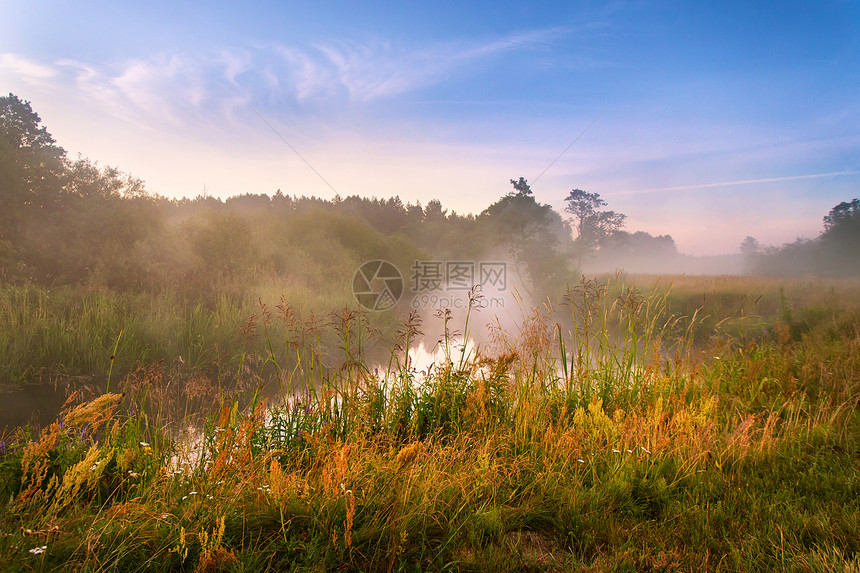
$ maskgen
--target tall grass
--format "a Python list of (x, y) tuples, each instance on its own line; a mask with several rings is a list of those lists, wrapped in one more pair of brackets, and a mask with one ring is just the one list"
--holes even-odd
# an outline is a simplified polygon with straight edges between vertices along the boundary
[[(192, 437), (181, 437), (186, 421), (168, 412), (172, 389), (161, 368), (141, 369), (96, 401), (69, 407), (56, 423), (41, 429), (23, 429), (4, 440), (0, 479), (9, 503), (1, 520), (0, 561), (6, 569), (161, 570), (589, 570), (853, 570), (860, 566), (860, 486), (857, 478), (860, 382), (860, 321), (857, 314), (818, 321), (794, 336), (789, 323), (774, 319), (772, 332), (747, 343), (720, 332), (696, 342), (704, 310), (674, 314), (672, 291), (584, 280), (555, 308), (526, 309), (516, 331), (493, 328), (489, 344), (466, 350), (470, 322), (454, 326), (444, 311), (443, 359), (422, 373), (411, 367), (408, 353), (423, 324), (413, 314), (399, 327), (384, 361), (367, 359), (376, 332), (370, 316), (345, 308), (324, 321), (301, 319), (287, 302), (255, 309), (239, 330), (247, 340), (263, 340), (263, 356), (251, 359), (257, 346), (245, 345), (245, 357), (279, 380), (281, 398), (266, 400), (256, 387), (240, 398), (201, 373), (194, 396), (204, 413)], [(839, 299), (841, 311), (854, 303)]]
[[(244, 357), (266, 357), (267, 343), (256, 330), (250, 338), (242, 335), (243, 326), (250, 320), (256, 320), (283, 297), (289, 297), (291, 307), (298, 316), (307, 317), (338, 304), (344, 306), (348, 300), (341, 296), (325, 299), (321, 293), (312, 293), (301, 287), (275, 289), (274, 285), (260, 285), (237, 294), (220, 294), (207, 301), (182, 299), (173, 290), (155, 294), (140, 292), (120, 292), (96, 288), (64, 287), (51, 289), (3, 285), (0, 292), (0, 385), (23, 384), (69, 376), (103, 378), (108, 370), (121, 377), (138, 367), (160, 361), (186, 372), (201, 372), (211, 376), (237, 374)], [(282, 335), (283, 323), (273, 323), (274, 335)]]

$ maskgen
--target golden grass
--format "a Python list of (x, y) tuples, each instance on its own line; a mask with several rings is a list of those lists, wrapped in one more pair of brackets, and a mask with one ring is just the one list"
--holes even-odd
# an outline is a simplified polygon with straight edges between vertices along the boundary
[[(727, 570), (746, 569), (851, 570), (857, 563), (860, 510), (852, 482), (860, 449), (857, 410), (860, 388), (860, 323), (843, 329), (839, 318), (819, 321), (795, 338), (788, 322), (748, 344), (715, 336), (705, 352), (682, 339), (693, 331), (668, 312), (673, 295), (655, 292), (632, 304), (631, 291), (594, 286), (564, 325), (543, 309), (527, 314), (520, 333), (497, 332), (494, 342), (461, 363), (440, 367), (420, 385), (399, 383), (414, 376), (398, 357), (391, 371), (379, 374), (350, 355), (317, 386), (319, 373), (304, 369), (306, 394), (279, 404), (257, 399), (247, 408), (228, 400), (207, 418), (198, 440), (183, 445), (170, 436), (172, 425), (148, 426), (136, 414), (144, 389), (157, 386), (134, 379), (135, 392), (103, 396), (73, 409), (22, 447), (16, 461), (21, 471), (5, 521), (43, 532), (58, 525), (63, 535), (51, 537), (43, 562), (48, 569), (68, 562), (92, 570), (141, 567), (203, 571), (283, 568), (369, 570)], [(339, 335), (356, 348), (361, 315), (343, 315)], [(21, 558), (26, 539), (17, 534), (1, 548), (5, 564)]]

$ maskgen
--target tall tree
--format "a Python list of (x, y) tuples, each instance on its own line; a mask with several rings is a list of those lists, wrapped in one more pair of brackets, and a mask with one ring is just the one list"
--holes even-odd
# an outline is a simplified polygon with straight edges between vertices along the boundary
[(760, 245), (757, 239), (751, 236), (747, 236), (742, 242), (740, 246), (740, 250), (741, 254), (745, 257), (752, 257), (758, 255), (761, 249)]
[(510, 179), (510, 182), (513, 186), (518, 195), (523, 195), (528, 196), (532, 194), (530, 187), (527, 182), (527, 180), (520, 176), (519, 180)]
[(827, 270), (822, 268), (822, 272), (839, 276), (860, 276), (860, 199), (856, 198), (849, 202), (843, 202), (835, 206), (823, 220), (825, 229), (820, 238), (824, 252), (824, 256), (820, 261), (828, 266)]
[(828, 215), (823, 218), (825, 229), (825, 233), (838, 232), (844, 229), (854, 228), (860, 226), (860, 199), (855, 198), (850, 202), (843, 202), (832, 208)]
[(757, 239), (751, 236), (747, 236), (740, 245), (740, 251), (743, 257), (744, 261), (743, 263), (745, 271), (750, 274), (754, 273), (758, 263), (758, 259), (761, 253), (761, 247)]
[(24, 210), (43, 207), (59, 196), (64, 170), (65, 150), (55, 145), (55, 141), (44, 126), (40, 126), (41, 120), (28, 101), (23, 101), (11, 93), (5, 97), (0, 97), (0, 240), (14, 240), (20, 232), (20, 225)]
[(573, 189), (565, 200), (566, 206), (564, 210), (571, 215), (570, 221), (577, 234), (574, 245), (576, 256), (580, 263), (585, 258), (593, 253), (608, 238), (623, 227), (626, 215), (612, 211), (606, 211), (600, 210), (608, 204), (596, 193), (589, 193), (579, 189)]
[(559, 253), (559, 244), (570, 236), (570, 231), (560, 216), (548, 205), (541, 204), (536, 201), (526, 180), (521, 177), (517, 180), (509, 180), (514, 189), (482, 212), (479, 219), (489, 227), (498, 245), (505, 246), (511, 261), (520, 276), (524, 270), (532, 285), (540, 290), (542, 295), (560, 285), (567, 277), (567, 265), (563, 255)]

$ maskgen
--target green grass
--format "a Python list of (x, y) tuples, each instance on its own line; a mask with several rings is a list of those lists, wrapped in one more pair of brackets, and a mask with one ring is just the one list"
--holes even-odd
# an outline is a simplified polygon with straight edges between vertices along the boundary
[[(353, 300), (346, 292), (327, 296), (302, 286), (286, 286), (263, 283), (234, 292), (227, 291), (209, 299), (184, 299), (171, 291), (154, 294), (143, 292), (119, 292), (99, 288), (61, 287), (55, 288), (0, 286), (0, 368), (0, 388), (68, 377), (104, 378), (110, 370), (120, 379), (138, 367), (162, 361), (166, 370), (188, 374), (200, 372), (214, 378), (220, 376), (235, 380), (237, 372), (251, 359), (268, 357), (268, 343), (265, 334), (280, 339), (289, 338), (285, 328), (296, 326), (276, 319), (279, 305), (286, 305), (298, 321), (321, 320), (332, 308), (342, 308)], [(381, 316), (374, 328), (392, 329), (390, 319)], [(274, 358), (284, 359), (283, 353)]]
[[(245, 388), (220, 385), (218, 355), (201, 350), (192, 378), (181, 386), (158, 364), (116, 377), (112, 395), (67, 409), (53, 426), (18, 429), (3, 440), (0, 485), (6, 505), (0, 519), (0, 569), (16, 571), (86, 570), (233, 571), (267, 570), (439, 571), (850, 571), (860, 569), (860, 416), (860, 294), (854, 283), (782, 283), (751, 278), (704, 284), (681, 276), (670, 289), (643, 277), (617, 277), (609, 284), (584, 281), (554, 308), (526, 309), (517, 331), (493, 329), (491, 342), (472, 352), (459, 351), (456, 340), (446, 341), (447, 358), (423, 376), (408, 367), (403, 350), (419, 336), (416, 317), (401, 324), (386, 361), (370, 360), (368, 352), (381, 343), (368, 315), (343, 309), (320, 324), (273, 306), (217, 306), (179, 315), (178, 332), (215, 333), (198, 348), (210, 348), (239, 331), (249, 341), (224, 364), (253, 364)], [(118, 308), (91, 303), (90, 321), (105, 317), (103, 345), (114, 347), (117, 327), (124, 328), (120, 347), (141, 336)], [(190, 335), (169, 333), (184, 342), (162, 343), (165, 356), (179, 347), (189, 357)], [(263, 399), (262, 386), (274, 378), (287, 399)], [(450, 332), (472, 328), (466, 323), (448, 325)], [(44, 325), (59, 319), (49, 311), (45, 311)]]

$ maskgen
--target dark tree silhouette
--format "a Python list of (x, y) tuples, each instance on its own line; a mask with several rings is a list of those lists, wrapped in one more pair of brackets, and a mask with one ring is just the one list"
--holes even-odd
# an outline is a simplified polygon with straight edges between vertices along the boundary
[(842, 232), (847, 229), (860, 228), (860, 199), (855, 198), (850, 202), (843, 202), (832, 208), (828, 215), (824, 217), (825, 234), (833, 232)]
[(65, 150), (55, 145), (55, 141), (44, 126), (40, 126), (41, 120), (31, 107), (30, 102), (22, 100), (10, 93), (7, 97), (0, 97), (0, 239), (12, 240), (19, 234), (22, 211), (43, 207), (54, 200), (59, 192), (61, 179), (64, 171)]
[(820, 238), (825, 257), (824, 259), (830, 268), (830, 273), (845, 276), (855, 276), (860, 275), (860, 199), (856, 198), (849, 202), (843, 202), (832, 208), (828, 215), (823, 218), (825, 229)]
[(564, 211), (572, 215), (570, 220), (577, 234), (574, 244), (576, 257), (580, 261), (590, 255), (603, 244), (606, 240), (623, 227), (626, 215), (612, 211), (601, 211), (608, 204), (596, 193), (589, 193), (579, 189), (573, 189), (565, 200), (567, 204)]
[(523, 177), (520, 177), (518, 181), (513, 179), (509, 180), (518, 194), (528, 196), (532, 194), (530, 187), (527, 182)]
[(541, 204), (536, 201), (526, 180), (520, 176), (519, 180), (510, 179), (514, 189), (482, 212), (479, 219), (481, 223), (488, 226), (497, 244), (505, 247), (517, 273), (524, 279), (523, 286), (527, 281), (541, 290), (551, 290), (567, 277), (567, 265), (562, 252), (568, 245), (562, 245), (562, 241), (569, 240), (570, 231), (566, 224), (550, 205)]

